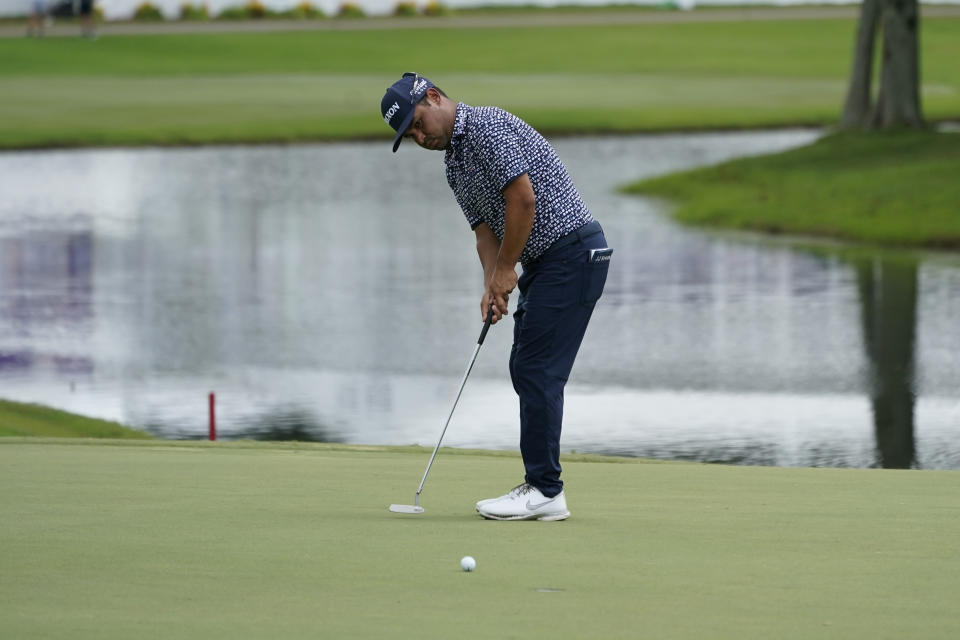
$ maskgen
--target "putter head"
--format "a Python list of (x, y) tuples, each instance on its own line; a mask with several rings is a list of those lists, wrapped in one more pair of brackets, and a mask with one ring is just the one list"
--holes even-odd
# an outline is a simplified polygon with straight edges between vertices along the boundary
[(420, 514), (424, 512), (423, 508), (417, 505), (413, 505), (391, 504), (389, 508), (391, 512), (399, 513), (414, 514)]

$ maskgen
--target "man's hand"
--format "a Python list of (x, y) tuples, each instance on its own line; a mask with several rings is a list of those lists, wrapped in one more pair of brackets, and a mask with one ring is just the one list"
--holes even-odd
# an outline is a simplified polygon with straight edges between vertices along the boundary
[(489, 309), (492, 304), (494, 311), (492, 324), (496, 324), (502, 317), (508, 314), (508, 306), (509, 296), (517, 285), (518, 278), (514, 268), (497, 265), (487, 283), (481, 304), (482, 317), (485, 321)]
[(494, 312), (492, 323), (497, 323), (507, 312), (509, 296), (517, 285), (518, 279), (515, 268), (528, 239), (535, 220), (536, 199), (529, 176), (525, 173), (516, 178), (504, 188), (504, 235), (500, 241), (487, 224), (481, 223), (475, 228), (478, 254), (484, 269), (485, 290), (481, 303), (482, 321), (486, 321), (488, 310), (492, 305)]

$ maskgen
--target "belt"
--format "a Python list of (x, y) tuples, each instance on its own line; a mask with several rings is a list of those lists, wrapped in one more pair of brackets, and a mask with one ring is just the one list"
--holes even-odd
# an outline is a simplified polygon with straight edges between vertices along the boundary
[(523, 264), (524, 267), (528, 267), (538, 263), (541, 259), (552, 251), (575, 243), (602, 232), (602, 228), (599, 222), (594, 220), (567, 234), (559, 238), (537, 257)]
[(602, 232), (601, 226), (599, 222), (594, 220), (571, 232), (563, 236), (550, 245), (547, 251), (549, 251), (570, 245)]

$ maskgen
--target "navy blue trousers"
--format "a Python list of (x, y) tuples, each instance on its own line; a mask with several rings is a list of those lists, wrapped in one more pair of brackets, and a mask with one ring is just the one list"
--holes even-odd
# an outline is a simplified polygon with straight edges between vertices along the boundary
[(514, 388), (519, 397), (521, 430), (520, 447), (525, 468), (525, 481), (538, 489), (547, 497), (553, 497), (563, 490), (559, 457), (565, 387), (595, 305), (603, 291), (612, 250), (600, 251), (608, 246), (599, 223), (592, 222), (558, 241), (534, 262), (524, 267), (518, 283), (520, 295), (514, 318), (514, 339), (510, 359), (510, 372)]

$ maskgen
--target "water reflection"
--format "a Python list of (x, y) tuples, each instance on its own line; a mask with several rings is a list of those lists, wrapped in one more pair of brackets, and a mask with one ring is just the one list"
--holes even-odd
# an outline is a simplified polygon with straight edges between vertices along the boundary
[(879, 464), (887, 468), (911, 468), (915, 462), (914, 421), (915, 398), (914, 357), (917, 315), (918, 271), (916, 262), (911, 259), (875, 257), (871, 259), (861, 259), (855, 264), (861, 301), (864, 346), (870, 362), (868, 389), (871, 399)]
[[(217, 391), (219, 432), (225, 437), (298, 437), (381, 444), (434, 444), (477, 333), (480, 276), (472, 236), (443, 180), (439, 157), (413, 148), (391, 154), (378, 144), (171, 150), (112, 150), (0, 154), (0, 396), (43, 403), (132, 424), (171, 437), (200, 437), (206, 433), (206, 393)], [(745, 153), (764, 153), (810, 141), (815, 131), (560, 139), (555, 144), (618, 252), (603, 296), (567, 389), (564, 449), (751, 464), (960, 468), (960, 369), (955, 318), (960, 314), (960, 268), (954, 263), (927, 260), (914, 266), (913, 298), (884, 265), (865, 270), (846, 258), (808, 254), (678, 228), (654, 202), (615, 194), (617, 183)], [(506, 370), (510, 325), (490, 333), (446, 439), (453, 446), (517, 448), (516, 402)], [(906, 333), (890, 325), (912, 298), (912, 329), (909, 397), (892, 392), (888, 362), (904, 362), (904, 348), (893, 354), (892, 335), (905, 345)], [(877, 428), (873, 417), (902, 412), (909, 401), (913, 425)], [(42, 176), (59, 176), (55, 190)]]
[(92, 281), (93, 240), (89, 228), (69, 231), (34, 230), (15, 237), (0, 237), (0, 287), (3, 291), (0, 301), (0, 315), (3, 319), (4, 335), (9, 337), (6, 348), (0, 350), (0, 374), (15, 374), (46, 366), (59, 375), (86, 376), (92, 373), (94, 364), (90, 356), (74, 354), (58, 348), (42, 348), (37, 343), (38, 338), (50, 346), (56, 345), (57, 337), (69, 333), (80, 338), (89, 334), (93, 314), (91, 302)]
[[(309, 408), (290, 405), (283, 405), (273, 408), (268, 408), (259, 413), (246, 414), (231, 420), (229, 439), (246, 439), (272, 441), (326, 442), (343, 442), (344, 438), (340, 436), (336, 430), (322, 423)], [(171, 423), (164, 421), (150, 422), (148, 417), (148, 421), (143, 426), (144, 430), (161, 438), (195, 440), (209, 438), (208, 433), (179, 430), (176, 422)]]

